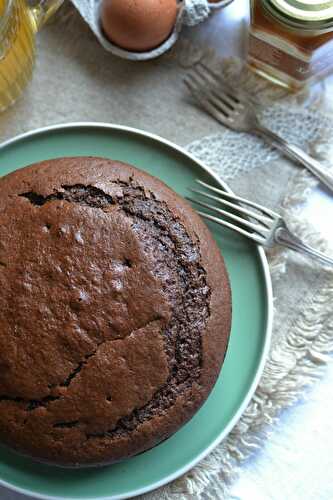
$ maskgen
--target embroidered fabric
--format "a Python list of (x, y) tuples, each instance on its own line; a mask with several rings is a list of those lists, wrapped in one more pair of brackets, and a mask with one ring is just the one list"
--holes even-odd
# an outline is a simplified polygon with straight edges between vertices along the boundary
[[(189, 151), (220, 175), (226, 181), (234, 178), (243, 172), (247, 172), (278, 159), (281, 155), (277, 150), (272, 148), (256, 137), (246, 133), (240, 133), (221, 127), (222, 132), (193, 142), (189, 147)], [(332, 124), (330, 118), (310, 109), (303, 109), (292, 107), (287, 103), (283, 104), (276, 104), (262, 112), (262, 120), (263, 124), (290, 142), (303, 148), (310, 152), (318, 146), (332, 129)]]

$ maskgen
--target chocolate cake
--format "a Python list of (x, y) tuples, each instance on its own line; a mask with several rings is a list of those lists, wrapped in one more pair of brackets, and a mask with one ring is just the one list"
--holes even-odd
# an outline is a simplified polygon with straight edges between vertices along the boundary
[(228, 278), (220, 252), (206, 226), (186, 202), (159, 180), (127, 164), (95, 157), (77, 157), (45, 161), (14, 172), (0, 179), (0, 442), (36, 460), (69, 467), (109, 464), (142, 452), (166, 439), (190, 419), (207, 398), (219, 374), (226, 350), (230, 330), (231, 306)]

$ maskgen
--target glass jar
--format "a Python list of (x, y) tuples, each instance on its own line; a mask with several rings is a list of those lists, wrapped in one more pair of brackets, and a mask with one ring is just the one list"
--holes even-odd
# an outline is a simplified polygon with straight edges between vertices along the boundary
[(333, 0), (251, 0), (251, 21), (248, 50), (248, 63), (256, 72), (274, 82), (294, 90), (298, 90), (313, 81), (320, 79), (333, 71)]

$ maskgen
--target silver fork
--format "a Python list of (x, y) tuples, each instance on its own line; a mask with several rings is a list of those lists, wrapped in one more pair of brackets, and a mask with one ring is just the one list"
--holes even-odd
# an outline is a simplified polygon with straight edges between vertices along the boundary
[(254, 106), (250, 103), (248, 98), (240, 92), (230, 88), (222, 79), (202, 63), (198, 63), (195, 67), (186, 77), (184, 81), (191, 94), (194, 99), (203, 109), (220, 123), (236, 131), (248, 132), (259, 136), (268, 142), (273, 146), (284, 152), (288, 157), (299, 162), (306, 168), (316, 177), (333, 193), (333, 177), (318, 161), (311, 157), (300, 148), (287, 142), (281, 137), (265, 127), (260, 122)]
[[(333, 265), (333, 259), (318, 251), (303, 242), (289, 230), (285, 222), (281, 216), (273, 211), (258, 204), (212, 186), (200, 180), (195, 181), (210, 192), (197, 189), (190, 190), (208, 200), (212, 200), (220, 205), (229, 209), (220, 208), (204, 201), (200, 201), (187, 196), (187, 199), (193, 203), (210, 210), (212, 212), (218, 214), (218, 217), (209, 213), (201, 211), (196, 212), (206, 219), (233, 230), (261, 245), (267, 247), (272, 247), (278, 244), (289, 248), (295, 251), (309, 255), (317, 259), (323, 263)], [(229, 222), (223, 218), (228, 218), (236, 223)]]

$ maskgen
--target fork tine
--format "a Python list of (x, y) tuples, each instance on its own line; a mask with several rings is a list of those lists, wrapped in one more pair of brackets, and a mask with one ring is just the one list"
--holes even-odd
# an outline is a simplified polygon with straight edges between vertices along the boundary
[(187, 77), (184, 81), (185, 84), (194, 98), (194, 99), (198, 101), (203, 108), (221, 124), (225, 125), (228, 119), (228, 115), (224, 114), (222, 110), (218, 110), (209, 100), (205, 98), (200, 90), (197, 86), (191, 79)]
[(211, 78), (215, 80), (216, 83), (220, 86), (225, 89), (226, 94), (231, 98), (233, 102), (237, 104), (242, 102), (242, 99), (236, 91), (224, 80), (223, 80), (222, 76), (216, 73), (209, 67), (204, 63), (201, 60), (195, 67), (199, 67), (211, 76)]
[[(213, 206), (203, 202), (193, 199), (187, 196), (186, 199), (205, 208), (207, 208), (214, 212), (227, 217), (235, 221), (240, 223), (244, 226), (254, 231), (261, 236), (266, 237), (262, 232), (269, 231), (269, 229), (259, 225), (251, 222), (234, 214), (222, 209)], [(237, 208), (237, 206), (233, 206), (233, 208)]]
[(210, 79), (216, 84), (220, 86), (231, 91), (231, 89), (228, 83), (223, 80), (222, 80), (221, 76), (212, 70), (211, 68), (201, 61), (199, 63), (194, 66), (194, 70), (197, 70), (201, 75), (205, 75), (205, 76), (209, 75)]
[[(192, 69), (192, 73), (200, 76), (206, 85), (210, 86), (206, 88), (208, 94), (208, 88), (211, 93), (217, 98), (219, 102), (221, 101), (233, 110), (239, 107), (243, 107), (239, 100), (234, 98), (234, 96), (231, 97), (230, 91), (228, 87), (222, 80), (218, 79), (218, 76), (213, 73), (209, 68), (204, 66), (204, 65), (200, 63)], [(205, 68), (205, 73), (202, 72), (201, 68)]]
[(222, 102), (228, 106), (230, 110), (231, 110), (235, 111), (240, 109), (244, 106), (242, 104), (236, 103), (230, 99), (230, 97), (221, 90), (223, 89), (217, 89), (211, 88), (210, 90), (215, 98), (217, 102)]
[(211, 70), (203, 73), (201, 68), (200, 63), (195, 66), (189, 74), (196, 79), (201, 88), (202, 92), (206, 93), (207, 98), (213, 94), (216, 99), (217, 99), (216, 104), (221, 104), (221, 102), (233, 111), (238, 104), (228, 96), (226, 90), (221, 82), (217, 80), (217, 78)]
[(276, 212), (256, 203), (230, 193), (210, 185), (198, 179), (197, 178), (196, 182), (201, 185), (212, 191), (225, 197), (242, 203), (258, 210), (265, 214), (272, 219), (279, 218), (279, 216)]
[(230, 113), (234, 112), (234, 108), (233, 108), (225, 102), (223, 98), (214, 92), (211, 88), (210, 91), (204, 91), (204, 93), (212, 105), (215, 106), (222, 111), (225, 115), (229, 117)]
[[(194, 76), (197, 76), (192, 74), (187, 76), (184, 81), (185, 84), (188, 88), (194, 97), (207, 112), (217, 119), (223, 124), (225, 125), (227, 120), (231, 119), (230, 116), (232, 109), (224, 103), (218, 98), (213, 95), (213, 93), (202, 87), (202, 83), (197, 81)], [(221, 112), (225, 119), (221, 122), (216, 115), (215, 114)]]
[(255, 234), (242, 229), (235, 225), (211, 215), (201, 211), (197, 211), (198, 214), (202, 217), (208, 220), (218, 224), (224, 227), (226, 227), (250, 239), (259, 244), (263, 245), (265, 241), (264, 238), (261, 238)]
[(212, 81), (213, 80), (214, 83), (219, 83), (219, 79), (217, 74), (203, 63), (201, 62), (203, 61), (199, 61), (194, 67), (193, 70), (198, 72), (201, 75), (206, 78), (207, 78), (208, 75)]
[(260, 215), (252, 211), (245, 208), (241, 205), (233, 203), (222, 198), (200, 190), (194, 189), (189, 189), (193, 192), (207, 198), (214, 200), (223, 205), (225, 205), (233, 209), (262, 223), (268, 227), (266, 222), (272, 222), (272, 219), (265, 215)]

